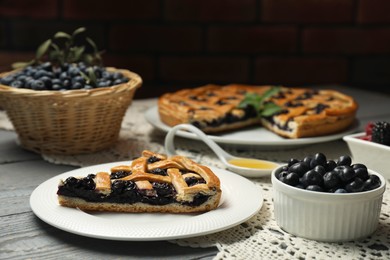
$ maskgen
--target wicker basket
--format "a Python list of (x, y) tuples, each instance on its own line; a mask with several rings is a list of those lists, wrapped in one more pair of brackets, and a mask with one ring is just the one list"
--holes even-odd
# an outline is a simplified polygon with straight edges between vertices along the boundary
[[(38, 91), (27, 89), (21, 89), (0, 85), (0, 104), (7, 113), (17, 133), (21, 146), (35, 152), (47, 154), (60, 154), (69, 155), (95, 152), (109, 147), (117, 141), (123, 118), (127, 109), (131, 103), (136, 89), (141, 86), (142, 80), (140, 76), (127, 70), (121, 70), (113, 68), (107, 68), (107, 70), (121, 72), (125, 77), (130, 78), (128, 82), (116, 86), (86, 90), (52, 91)], [(1, 77), (12, 72), (0, 74)]]

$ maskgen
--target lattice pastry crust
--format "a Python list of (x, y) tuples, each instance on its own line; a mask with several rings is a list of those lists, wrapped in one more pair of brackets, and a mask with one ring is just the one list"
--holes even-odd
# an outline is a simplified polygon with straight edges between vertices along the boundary
[(238, 106), (248, 92), (262, 94), (272, 86), (251, 86), (234, 84), (226, 86), (208, 85), (192, 89), (185, 89), (172, 93), (168, 93), (161, 96), (158, 102), (159, 116), (165, 124), (172, 126), (183, 123), (192, 124), (198, 127), (207, 133), (217, 133), (230, 130), (240, 129), (244, 127), (261, 123), (266, 128), (281, 136), (290, 138), (313, 137), (335, 133), (344, 130), (353, 124), (358, 106), (354, 99), (349, 96), (334, 90), (317, 90), (306, 88), (290, 88), (282, 87), (279, 93), (268, 100), (279, 105), (283, 109), (272, 116), (259, 118), (251, 106), (241, 110)]
[(199, 164), (183, 156), (173, 156), (169, 158), (165, 155), (143, 150), (142, 156), (132, 161), (131, 165), (120, 165), (112, 168), (111, 173), (105, 172), (100, 172), (83, 177), (70, 177), (65, 180), (61, 180), (57, 192), (60, 205), (70, 207), (74, 207), (86, 211), (144, 212), (158, 212), (183, 213), (209, 211), (218, 207), (221, 195), (221, 191), (219, 178), (207, 167)]

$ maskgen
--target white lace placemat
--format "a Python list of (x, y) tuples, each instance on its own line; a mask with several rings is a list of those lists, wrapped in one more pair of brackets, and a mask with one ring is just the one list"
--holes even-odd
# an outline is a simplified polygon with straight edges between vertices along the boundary
[[(199, 247), (207, 247), (211, 245), (217, 246), (219, 252), (214, 259), (354, 259), (358, 260), (373, 259), (390, 259), (390, 201), (389, 196), (385, 196), (380, 217), (379, 227), (373, 235), (363, 240), (343, 243), (330, 243), (318, 242), (294, 236), (287, 233), (278, 227), (273, 215), (272, 192), (272, 187), (269, 179), (253, 179), (255, 184), (262, 187), (264, 198), (264, 203), (261, 211), (249, 220), (233, 228), (218, 233), (192, 238), (176, 240), (171, 242), (184, 246)], [(389, 194), (390, 190), (389, 185), (385, 193)]]
[[(214, 234), (192, 238), (169, 241), (183, 246), (198, 247), (208, 247), (215, 246), (220, 250), (215, 259), (360, 259), (390, 259), (390, 205), (389, 184), (386, 190), (378, 229), (372, 236), (363, 240), (345, 243), (323, 243), (309, 240), (290, 235), (279, 228), (273, 216), (272, 189), (270, 178), (251, 179), (257, 185), (262, 187), (264, 198), (264, 203), (262, 208), (254, 217), (238, 226)], [(41, 155), (44, 159), (52, 163), (80, 166), (84, 166), (133, 159), (146, 149), (158, 152), (164, 153), (163, 145), (165, 134), (153, 128), (145, 119), (143, 115), (149, 107), (156, 105), (156, 99), (135, 100), (127, 112), (124, 119), (118, 142), (111, 148), (97, 153), (73, 156), (47, 155)], [(280, 162), (284, 162), (292, 157), (299, 158), (322, 151), (329, 158), (337, 158), (341, 155), (350, 153), (344, 142), (340, 140), (326, 143), (306, 146), (297, 148), (266, 150), (231, 147), (224, 147), (231, 153), (239, 156), (268, 159)], [(174, 141), (179, 154), (189, 157), (202, 164), (223, 168), (223, 166), (207, 146), (198, 141), (177, 137)], [(0, 110), (0, 129), (13, 130), (12, 126), (4, 112)]]

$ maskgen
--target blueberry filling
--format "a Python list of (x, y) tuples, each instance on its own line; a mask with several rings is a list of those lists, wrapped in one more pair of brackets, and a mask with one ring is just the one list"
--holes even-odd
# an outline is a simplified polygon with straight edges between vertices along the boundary
[(283, 92), (279, 92), (273, 97), (276, 99), (281, 99), (286, 98), (285, 94)]
[(152, 156), (148, 158), (147, 162), (149, 163), (153, 163), (162, 160), (160, 159), (155, 156)]
[(296, 100), (304, 100), (312, 98), (313, 94), (313, 92), (310, 92), (308, 91), (304, 93), (297, 97)]
[(276, 123), (274, 119), (274, 116), (285, 114), (289, 113), (288, 112), (288, 110), (284, 109), (283, 110), (279, 110), (281, 111), (275, 113), (274, 115), (266, 117), (262, 117), (269, 122), (274, 125), (278, 125), (279, 128), (283, 127), (279, 124), (280, 125), (276, 124)]
[(327, 108), (329, 108), (329, 106), (321, 103), (317, 105), (314, 109), (314, 110), (316, 114), (320, 114), (321, 112)]
[(204, 194), (198, 193), (198, 194), (194, 196), (194, 198), (192, 202), (184, 202), (181, 204), (192, 206), (198, 206), (204, 203), (208, 200), (209, 196), (210, 195), (206, 195)]
[(206, 98), (202, 98), (197, 96), (189, 96), (189, 99), (193, 100), (198, 101), (204, 102), (208, 100)]
[(118, 172), (114, 172), (110, 175), (110, 179), (119, 179), (125, 177), (129, 175), (131, 175), (132, 172), (130, 171), (116, 171)]
[(167, 183), (165, 183), (153, 182), (152, 184), (154, 189), (156, 190), (158, 196), (163, 197), (168, 197), (172, 198), (175, 194), (175, 190), (174, 190), (173, 186)]
[(206, 182), (202, 179), (200, 179), (193, 177), (187, 177), (186, 179), (185, 177), (185, 182), (186, 182), (188, 186), (193, 186), (197, 184), (205, 183)]
[[(290, 133), (293, 129), (288, 126), (290, 122), (294, 121), (292, 120), (294, 119), (290, 118), (286, 121), (286, 123), (282, 125), (283, 124), (277, 123), (275, 122), (272, 116), (270, 117), (264, 117), (264, 119), (268, 121), (271, 124), (276, 126), (280, 129), (286, 131), (290, 131)], [(282, 114), (287, 113), (282, 111), (284, 110), (280, 111), (281, 113)]]
[(293, 107), (291, 108), (303, 106), (303, 103), (299, 102), (289, 101), (284, 104), (286, 107)]
[(188, 170), (182, 169), (179, 170), (182, 175), (188, 173)]
[(231, 113), (227, 113), (225, 117), (216, 119), (214, 119), (211, 121), (206, 122), (202, 122), (196, 121), (192, 122), (193, 125), (199, 128), (210, 127), (216, 127), (220, 126), (224, 124), (232, 124), (237, 122), (244, 121), (250, 118), (256, 118), (257, 114), (255, 108), (252, 106), (248, 106), (244, 108), (244, 115), (241, 117), (235, 115)]
[(245, 90), (239, 90), (238, 89), (237, 94), (244, 95), (248, 92)]
[[(64, 182), (64, 184), (59, 186), (57, 194), (60, 195), (72, 197), (78, 197), (90, 202), (130, 203), (131, 204), (141, 202), (153, 205), (164, 205), (174, 203), (181, 203), (174, 200), (176, 194), (175, 190), (171, 184), (156, 182), (152, 182), (153, 192), (138, 189), (137, 185), (133, 181), (119, 180), (114, 180), (111, 185), (111, 194), (105, 195), (95, 191), (94, 175), (92, 174), (84, 178), (79, 179), (72, 177), (67, 178)], [(209, 197), (209, 195), (197, 194), (192, 202), (183, 202), (182, 204), (193, 206), (198, 206), (205, 202)], [(186, 178), (190, 180), (191, 186), (200, 183), (204, 183), (204, 180), (192, 180), (192, 178)]]
[(168, 169), (157, 168), (149, 171), (151, 172), (149, 173), (158, 174), (156, 175), (166, 176), (168, 175), (167, 170)]
[(228, 103), (222, 100), (220, 100), (218, 101), (214, 104), (221, 105), (225, 105)]
[(273, 116), (279, 115), (286, 114), (289, 112), (287, 109), (283, 109), (273, 114)]

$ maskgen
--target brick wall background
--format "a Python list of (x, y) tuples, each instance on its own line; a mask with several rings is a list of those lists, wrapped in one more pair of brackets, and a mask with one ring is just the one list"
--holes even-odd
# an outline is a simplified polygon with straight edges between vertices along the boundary
[(99, 48), (105, 50), (105, 65), (126, 68), (139, 73), (144, 80), (144, 86), (136, 93), (136, 98), (152, 97), (168, 91), (210, 83), (225, 84), (232, 83), (265, 84), (281, 84), (289, 86), (301, 86), (331, 84), (338, 84), (390, 93), (390, 1), (386, 0), (152, 0), (145, 1), (127, 0), (99, 1), (95, 0), (0, 0), (0, 71), (9, 70), (11, 62), (28, 60), (33, 57), (36, 47), (59, 30), (70, 32), (79, 27), (86, 26), (89, 36), (95, 40)]

